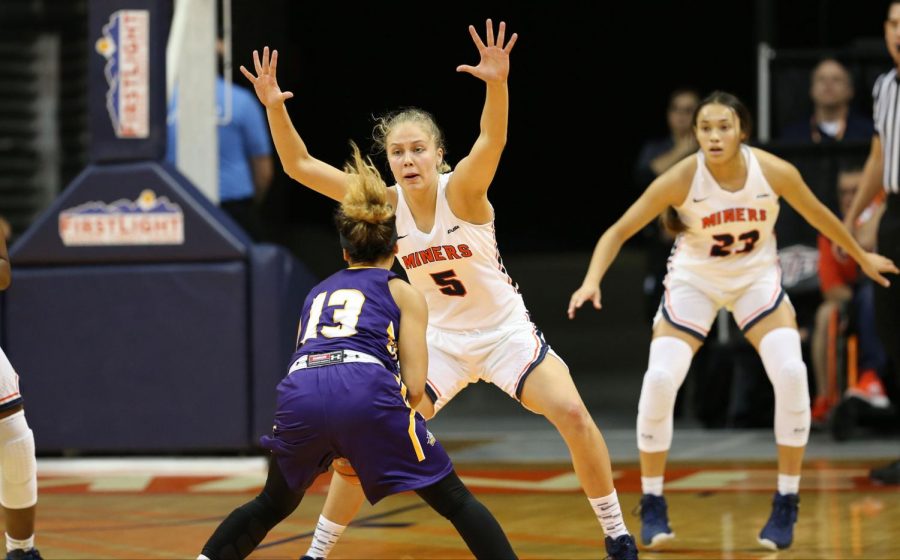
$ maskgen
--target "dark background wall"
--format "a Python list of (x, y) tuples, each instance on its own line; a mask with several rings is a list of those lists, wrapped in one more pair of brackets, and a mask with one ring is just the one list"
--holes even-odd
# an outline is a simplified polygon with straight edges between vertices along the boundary
[[(670, 90), (688, 84), (706, 92), (719, 88), (735, 92), (756, 110), (756, 44), (760, 36), (783, 48), (843, 47), (868, 36), (878, 41), (885, 12), (885, 3), (814, 0), (783, 2), (640, 1), (615, 3), (463, 1), (428, 6), (406, 1), (354, 5), (332, 2), (269, 1), (261, 11), (258, 2), (235, 1), (235, 63), (250, 64), (250, 50), (267, 45), (279, 48), (281, 86), (296, 93), (287, 104), (296, 125), (317, 157), (339, 166), (348, 153), (348, 138), (368, 146), (373, 114), (412, 104), (433, 112), (446, 133), (451, 163), (464, 156), (477, 134), (484, 87), (476, 78), (455, 72), (457, 64), (478, 62), (477, 54), (465, 28), (471, 23), (483, 34), (485, 18), (506, 19), (509, 30), (521, 34), (511, 58), (509, 143), (489, 195), (498, 211), (498, 238), (505, 253), (590, 249), (598, 234), (618, 217), (639, 192), (631, 180), (631, 167), (644, 138), (665, 133), (665, 107)], [(331, 203), (280, 175), (266, 209), (272, 223), (330, 228)]]

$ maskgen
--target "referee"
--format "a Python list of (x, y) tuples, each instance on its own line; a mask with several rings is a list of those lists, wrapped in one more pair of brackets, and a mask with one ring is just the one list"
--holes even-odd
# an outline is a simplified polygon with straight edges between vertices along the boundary
[[(845, 217), (845, 226), (852, 232), (857, 218), (873, 199), (882, 187), (886, 192), (886, 208), (880, 223), (878, 233), (878, 253), (900, 264), (900, 72), (900, 0), (890, 2), (884, 27), (885, 43), (895, 66), (892, 70), (878, 77), (873, 90), (874, 108), (873, 112), (875, 131), (859, 188), (851, 206)], [(900, 281), (894, 278), (889, 288), (875, 287), (876, 322), (880, 338), (889, 357), (891, 374), (886, 381), (886, 388), (890, 398), (896, 404), (900, 404), (900, 327)], [(900, 484), (900, 458), (886, 466), (871, 470), (870, 479), (887, 484)]]

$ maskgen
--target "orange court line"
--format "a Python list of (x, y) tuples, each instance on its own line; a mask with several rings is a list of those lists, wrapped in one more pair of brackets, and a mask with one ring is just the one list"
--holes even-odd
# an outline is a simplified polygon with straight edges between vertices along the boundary
[[(148, 494), (179, 494), (184, 493), (200, 495), (255, 494), (262, 488), (263, 477), (258, 484), (244, 482), (238, 489), (194, 490), (195, 486), (212, 482), (229, 480), (229, 476), (153, 476), (142, 490), (93, 490), (92, 484), (116, 479), (116, 475), (60, 477), (38, 475), (41, 494), (141, 495)], [(744, 464), (669, 468), (666, 477), (667, 492), (769, 492), (777, 479), (777, 472), (774, 461), (766, 466)], [(573, 473), (570, 468), (525, 467), (518, 466), (514, 468), (476, 469), (457, 468), (459, 476), (479, 479), (468, 484), (471, 489), (483, 494), (553, 494), (582, 492), (577, 482), (567, 481), (566, 485), (542, 487), (534, 484), (525, 484), (517, 488), (514, 482), (537, 483)], [(809, 490), (899, 492), (900, 487), (874, 485), (866, 475), (867, 467), (863, 464), (838, 464), (830, 462), (812, 461), (804, 467), (803, 476)], [(639, 492), (641, 488), (639, 467), (616, 469), (615, 485), (619, 492)], [(329, 488), (331, 473), (325, 473), (317, 478), (306, 494), (325, 494)], [(65, 484), (55, 485), (54, 480), (65, 481)], [(497, 481), (496, 487), (490, 481)]]

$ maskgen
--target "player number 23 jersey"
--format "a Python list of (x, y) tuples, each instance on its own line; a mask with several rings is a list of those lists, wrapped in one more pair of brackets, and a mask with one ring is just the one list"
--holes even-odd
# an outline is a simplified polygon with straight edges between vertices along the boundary
[(747, 163), (747, 178), (743, 188), (734, 192), (723, 189), (714, 178), (706, 166), (703, 152), (697, 152), (697, 168), (687, 198), (677, 210), (680, 219), (688, 228), (677, 237), (669, 263), (670, 271), (684, 270), (705, 276), (716, 275), (743, 275), (772, 266), (778, 261), (774, 229), (779, 210), (778, 197), (764, 176), (756, 156), (748, 146), (743, 145), (740, 153)]

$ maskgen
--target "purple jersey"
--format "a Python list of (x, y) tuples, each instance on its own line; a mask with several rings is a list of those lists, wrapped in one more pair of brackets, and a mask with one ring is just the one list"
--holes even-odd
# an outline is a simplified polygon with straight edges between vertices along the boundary
[(377, 357), (389, 370), (399, 372), (396, 342), (399, 336), (400, 314), (387, 283), (398, 276), (387, 269), (366, 267), (351, 267), (331, 275), (311, 290), (304, 303), (298, 335), (298, 348), (291, 361), (302, 355), (324, 353), (337, 350), (354, 350)]
[[(367, 498), (373, 503), (390, 494), (427, 487), (447, 476), (453, 467), (445, 451), (426, 427), (425, 420), (409, 406), (398, 370), (396, 342), (399, 331), (400, 312), (387, 285), (396, 274), (381, 268), (350, 268), (330, 276), (311, 291), (303, 307), (298, 348), (291, 361), (300, 358), (305, 367), (293, 370), (279, 383), (277, 407), (272, 435), (261, 437), (261, 445), (273, 453), (290, 487), (295, 491), (304, 491), (338, 456), (347, 458), (355, 469)], [(331, 357), (347, 352), (363, 353), (376, 358), (384, 364), (347, 360), (330, 361)]]

